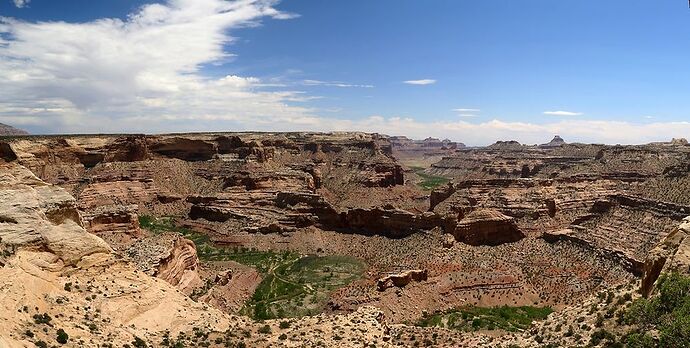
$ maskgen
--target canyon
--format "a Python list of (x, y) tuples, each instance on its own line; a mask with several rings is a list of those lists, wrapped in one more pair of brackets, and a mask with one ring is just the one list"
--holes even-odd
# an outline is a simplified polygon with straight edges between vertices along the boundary
[[(486, 147), (470, 147), (446, 140), (428, 139), (421, 141), (362, 132), (210, 133), (44, 136), (14, 135), (0, 138), (0, 309), (0, 347), (29, 347), (40, 341), (53, 343), (58, 328), (70, 335), (68, 346), (135, 345), (138, 339), (155, 348), (173, 340), (193, 347), (202, 343), (218, 346), (409, 346), (427, 341), (436, 346), (541, 346), (535, 330), (554, 333), (555, 322), (582, 316), (589, 320), (583, 305), (595, 306), (602, 292), (653, 296), (656, 280), (665, 272), (689, 273), (690, 146), (683, 140), (642, 145), (610, 145), (567, 143), (558, 136), (548, 143), (533, 146), (505, 140)], [(417, 324), (453, 314), (458, 308), (553, 308), (548, 320), (513, 332), (488, 330), (466, 331)], [(594, 331), (577, 328), (585, 343)]]

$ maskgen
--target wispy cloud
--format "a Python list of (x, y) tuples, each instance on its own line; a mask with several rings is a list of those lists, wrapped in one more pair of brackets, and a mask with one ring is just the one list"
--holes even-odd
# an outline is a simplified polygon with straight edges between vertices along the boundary
[(433, 79), (421, 79), (419, 80), (411, 80), (403, 81), (403, 83), (411, 85), (428, 85), (435, 84), (437, 81)]
[(369, 84), (356, 84), (346, 83), (338, 81), (331, 81), (309, 80), (303, 80), (302, 83), (307, 86), (325, 86), (329, 87), (352, 88), (374, 88), (374, 86)]
[(13, 0), (14, 3), (16, 7), (21, 8), (25, 7), (31, 1), (29, 0)]
[(474, 113), (482, 111), (480, 109), (466, 108), (455, 108), (457, 109), (453, 109), (453, 111), (463, 113)]
[(463, 113), (459, 114), (456, 116), (467, 118), (471, 118), (476, 117), (479, 115), (471, 114), (461, 114)]
[(563, 111), (546, 111), (542, 114), (553, 116), (569, 117), (576, 116), (580, 116), (584, 114), (579, 112)]

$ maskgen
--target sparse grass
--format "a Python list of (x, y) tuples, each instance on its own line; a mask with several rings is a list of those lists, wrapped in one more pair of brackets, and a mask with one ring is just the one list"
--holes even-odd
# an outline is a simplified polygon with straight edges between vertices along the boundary
[(440, 186), (447, 184), (451, 180), (441, 176), (436, 176), (424, 173), (425, 168), (421, 167), (410, 167), (415, 173), (423, 179), (418, 185), (425, 190), (432, 190)]
[(549, 307), (533, 307), (529, 306), (515, 307), (504, 306), (491, 308), (477, 307), (464, 307), (437, 314), (428, 315), (418, 322), (417, 326), (428, 327), (441, 327), (464, 331), (475, 331), (484, 329), (489, 330), (499, 329), (512, 332), (525, 330), (531, 325), (534, 320), (544, 320), (553, 310)]

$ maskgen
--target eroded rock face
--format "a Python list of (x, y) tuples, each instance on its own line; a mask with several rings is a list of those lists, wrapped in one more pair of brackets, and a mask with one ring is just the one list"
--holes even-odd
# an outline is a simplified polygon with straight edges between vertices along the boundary
[(459, 220), (453, 234), (457, 240), (467, 244), (475, 246), (480, 245), (499, 245), (505, 243), (515, 242), (525, 237), (524, 233), (518, 229), (515, 223), (515, 219), (494, 210), (482, 209), (470, 213)]
[[(166, 330), (189, 330), (193, 327), (209, 325), (217, 330), (228, 328), (228, 318), (219, 312), (194, 303), (165, 282), (136, 272), (130, 265), (111, 254), (111, 248), (100, 238), (84, 230), (73, 198), (63, 189), (43, 182), (27, 169), (16, 164), (1, 164), (0, 170), (0, 244), (5, 250), (8, 246), (13, 253), (4, 256), (0, 270), (0, 344), (9, 347), (24, 347), (31, 343), (23, 333), (33, 321), (30, 312), (20, 309), (31, 308), (52, 317), (52, 325), (62, 328), (73, 338), (83, 337), (94, 338), (100, 335), (114, 342), (130, 342), (133, 334), (145, 337), (151, 332)], [(79, 322), (67, 318), (85, 315), (84, 311), (97, 311), (107, 324), (95, 323), (99, 330), (89, 332), (79, 328)], [(46, 334), (34, 327), (35, 339), (54, 340), (53, 332)], [(77, 292), (74, 286), (83, 285)]]
[(115, 244), (126, 244), (130, 241), (141, 237), (142, 233), (139, 225), (137, 207), (132, 205), (116, 206), (107, 206), (95, 207), (84, 210), (83, 218), (84, 222), (84, 227), (91, 233), (101, 236), (106, 239), (111, 238), (119, 239)]
[(183, 138), (181, 137), (171, 137), (173, 138), (150, 139), (149, 149), (153, 152), (170, 158), (174, 158), (189, 161), (206, 161), (212, 159), (216, 152), (213, 144), (203, 140)]
[(669, 234), (657, 245), (650, 251), (644, 263), (644, 271), (641, 291), (643, 296), (647, 297), (653, 292), (655, 283), (659, 276), (663, 272), (679, 272), (685, 275), (690, 274), (690, 217), (686, 217), (678, 227), (678, 228)]
[(349, 210), (345, 215), (345, 227), (357, 231), (361, 231), (366, 234), (375, 235), (381, 235), (394, 238), (401, 238), (423, 230), (430, 230), (436, 227), (445, 227), (445, 221), (438, 214), (430, 213), (416, 214), (403, 210), (388, 207), (383, 208), (363, 209), (358, 208)]
[(83, 230), (81, 218), (76, 207), (76, 201), (63, 189), (44, 183), (25, 168), (14, 164), (8, 164), (0, 166), (0, 237), (3, 243), (13, 245), (21, 245), (34, 244), (42, 246), (57, 256), (64, 264), (75, 265), (83, 258), (92, 254), (103, 253), (110, 253), (111, 249), (103, 240), (87, 233)]
[(186, 294), (190, 294), (194, 289), (203, 283), (197, 271), (198, 265), (198, 259), (196, 251), (196, 247), (192, 241), (180, 237), (175, 240), (168, 251), (168, 255), (160, 260), (158, 266), (157, 271), (155, 275), (159, 278), (164, 280), (176, 287)]

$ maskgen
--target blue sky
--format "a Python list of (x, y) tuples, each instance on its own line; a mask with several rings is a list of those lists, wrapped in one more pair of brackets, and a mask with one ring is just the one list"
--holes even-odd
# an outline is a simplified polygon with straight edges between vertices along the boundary
[[(510, 138), (529, 143), (547, 141), (555, 132), (572, 141), (637, 143), (689, 136), (690, 10), (684, 1), (581, 0), (577, 1), (532, 0), (340, 1), (302, 0), (229, 2), (221, 0), (200, 0), (142, 1), (31, 0), (19, 7), (12, 0), (0, 0), (0, 35), (7, 43), (0, 47), (0, 67), (15, 74), (0, 77), (0, 122), (15, 124), (36, 132), (57, 132), (227, 130), (365, 130), (418, 137), (437, 136), (479, 145)], [(3, 98), (2, 78), (13, 88)], [(174, 28), (189, 26), (182, 34)]]

